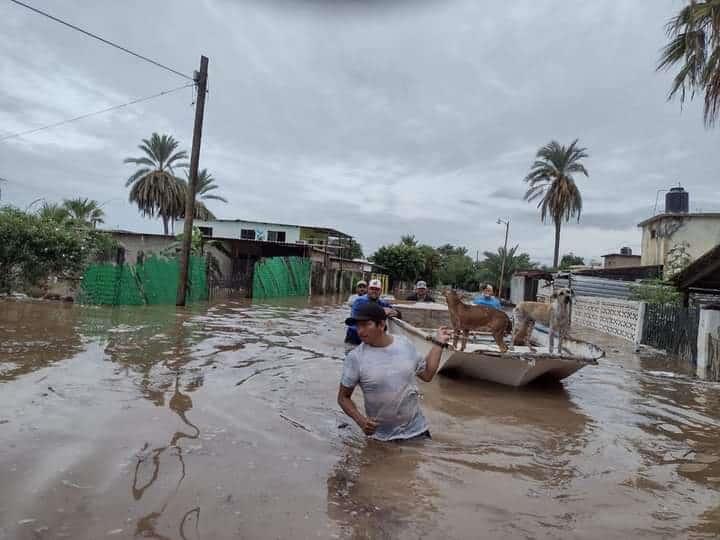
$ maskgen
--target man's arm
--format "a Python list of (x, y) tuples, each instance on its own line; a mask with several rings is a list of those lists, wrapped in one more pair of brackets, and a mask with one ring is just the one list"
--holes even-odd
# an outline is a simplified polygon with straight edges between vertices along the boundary
[(416, 375), (425, 382), (431, 382), (438, 369), (443, 347), (439, 344), (446, 344), (449, 340), (452, 334), (449, 328), (443, 326), (438, 329), (436, 336), (436, 341), (440, 343), (435, 343), (425, 358), (425, 369)]
[(350, 388), (346, 387), (341, 384), (339, 388), (337, 401), (344, 412), (353, 419), (366, 435), (372, 435), (375, 431), (378, 425), (378, 423), (372, 419), (368, 418), (361, 414), (354, 402), (351, 398), (354, 388)]

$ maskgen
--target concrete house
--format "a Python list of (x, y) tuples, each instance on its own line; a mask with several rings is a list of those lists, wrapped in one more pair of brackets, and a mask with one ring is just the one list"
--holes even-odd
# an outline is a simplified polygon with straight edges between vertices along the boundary
[(696, 260), (715, 246), (720, 243), (720, 213), (703, 212), (689, 213), (689, 194), (681, 187), (674, 187), (666, 195), (666, 204), (664, 212), (647, 219), (638, 224), (642, 231), (642, 249), (641, 262), (642, 266), (661, 265), (668, 268), (679, 262), (685, 265)]

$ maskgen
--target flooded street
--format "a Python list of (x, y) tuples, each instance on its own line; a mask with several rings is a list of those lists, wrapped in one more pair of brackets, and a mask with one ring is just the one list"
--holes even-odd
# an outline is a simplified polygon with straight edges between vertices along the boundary
[(518, 389), (439, 376), (430, 384), (420, 383), (433, 441), (401, 445), (369, 442), (335, 404), (343, 358), (342, 321), (349, 310), (327, 299), (259, 305), (237, 302), (177, 310), (168, 306), (109, 308), (26, 302), (0, 302), (0, 539), (99, 538), (215, 539), (232, 538), (714, 538), (720, 535), (720, 386), (691, 379), (668, 360), (634, 355), (629, 345), (588, 333), (583, 336), (606, 348), (608, 357), (557, 385)]

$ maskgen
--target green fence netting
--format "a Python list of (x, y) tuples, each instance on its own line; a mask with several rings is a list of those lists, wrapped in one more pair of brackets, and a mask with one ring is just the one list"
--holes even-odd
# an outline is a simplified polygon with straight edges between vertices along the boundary
[(298, 257), (274, 257), (257, 262), (254, 267), (253, 280), (253, 298), (268, 298), (298, 296), (308, 296), (310, 291), (311, 263), (310, 259)]
[[(83, 276), (78, 302), (88, 304), (117, 305), (175, 304), (179, 274), (179, 260), (152, 256), (141, 264), (133, 265), (128, 264), (118, 265), (106, 263), (90, 265)], [(192, 256), (190, 261), (187, 303), (206, 300), (208, 296), (206, 270), (206, 260), (202, 257)]]

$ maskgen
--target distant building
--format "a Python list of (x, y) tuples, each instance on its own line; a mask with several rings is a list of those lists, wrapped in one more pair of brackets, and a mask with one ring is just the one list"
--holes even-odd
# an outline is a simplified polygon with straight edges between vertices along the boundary
[[(210, 221), (194, 220), (194, 225), (198, 227), (204, 236), (216, 238), (285, 243), (298, 244), (306, 244), (318, 247), (339, 247), (340, 242), (352, 238), (348, 234), (329, 228), (243, 220), (237, 219), (218, 219)], [(183, 230), (183, 220), (179, 220), (176, 230)]]
[(664, 212), (645, 220), (638, 224), (642, 231), (642, 248), (641, 265), (662, 265), (667, 268), (677, 264), (681, 267), (699, 258), (720, 242), (720, 213), (701, 212), (689, 213), (689, 194), (681, 187), (674, 187), (666, 195), (666, 206)]
[(630, 247), (624, 247), (620, 249), (620, 253), (615, 253), (603, 255), (603, 268), (611, 268), (630, 267), (641, 266), (641, 255), (633, 255)]

